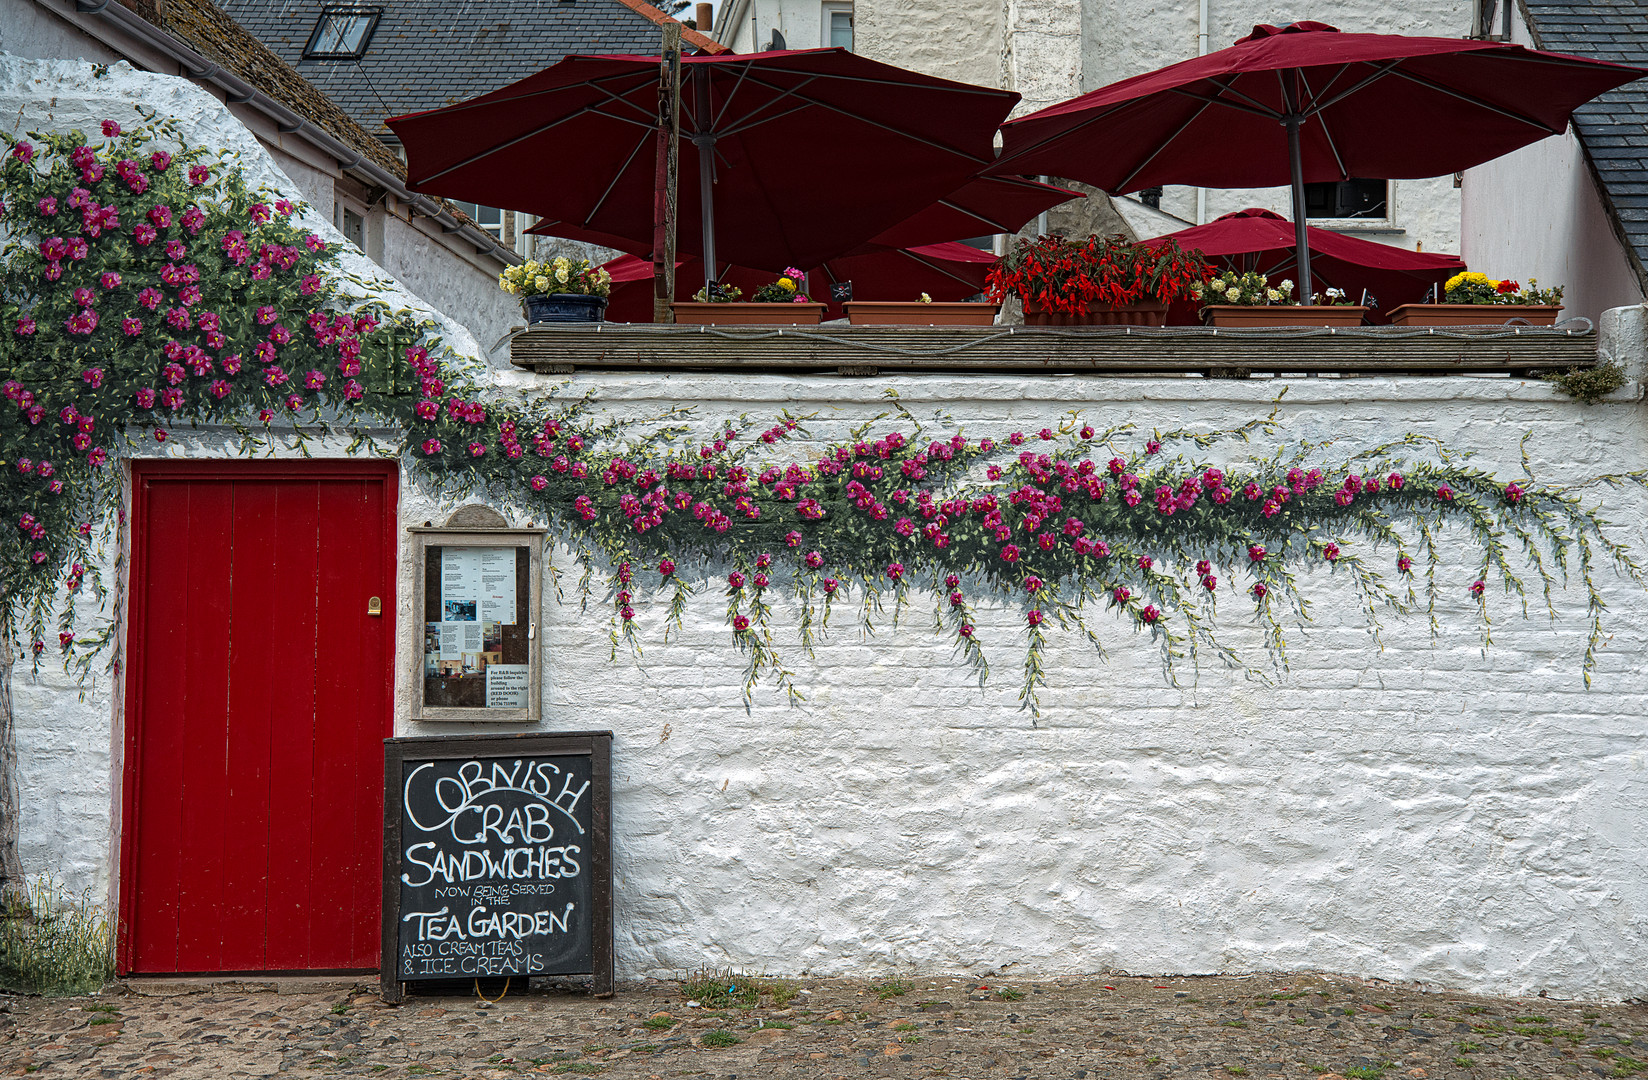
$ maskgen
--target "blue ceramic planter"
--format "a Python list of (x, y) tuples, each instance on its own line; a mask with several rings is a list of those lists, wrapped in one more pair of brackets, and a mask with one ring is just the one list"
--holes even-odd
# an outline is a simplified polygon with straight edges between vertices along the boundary
[(573, 323), (602, 322), (608, 302), (606, 297), (581, 294), (528, 295), (524, 301), (528, 324), (549, 323)]

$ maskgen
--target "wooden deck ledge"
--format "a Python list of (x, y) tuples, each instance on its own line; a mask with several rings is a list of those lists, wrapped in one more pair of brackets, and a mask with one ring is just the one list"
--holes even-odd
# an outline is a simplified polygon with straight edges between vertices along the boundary
[(1596, 364), (1595, 331), (1523, 326), (1220, 329), (1204, 327), (859, 327), (842, 325), (749, 327), (603, 323), (538, 325), (518, 330), (511, 339), (511, 361), (516, 367), (553, 375), (598, 370), (675, 372), (830, 373), (841, 375), (1002, 373), (1191, 374), (1241, 378), (1251, 374), (1316, 373), (1387, 375), (1495, 374), (1534, 375)]

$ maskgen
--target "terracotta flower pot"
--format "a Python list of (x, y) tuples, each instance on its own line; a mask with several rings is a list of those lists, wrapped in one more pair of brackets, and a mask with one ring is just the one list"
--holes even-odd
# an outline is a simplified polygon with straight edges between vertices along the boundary
[(696, 302), (676, 302), (672, 306), (677, 324), (706, 325), (815, 325), (821, 322), (826, 306), (822, 303), (775, 303), (753, 302), (710, 303)]
[(999, 308), (998, 304), (977, 302), (884, 302), (850, 301), (844, 304), (850, 323), (857, 325), (955, 326), (962, 325), (992, 325)]
[(1390, 324), (1404, 326), (1501, 325), (1514, 318), (1524, 319), (1530, 324), (1540, 326), (1553, 326), (1563, 306), (1559, 305), (1436, 304), (1406, 304), (1393, 309), (1389, 314)]
[(1076, 314), (1050, 310), (1027, 302), (1024, 307), (1024, 321), (1027, 326), (1117, 325), (1164, 326), (1169, 306), (1155, 301), (1142, 301), (1129, 305), (1120, 305), (1092, 302), (1084, 313)]
[(1365, 306), (1349, 305), (1209, 305), (1203, 308), (1204, 321), (1209, 325), (1220, 327), (1267, 327), (1312, 326), (1349, 327), (1360, 326), (1369, 309)]

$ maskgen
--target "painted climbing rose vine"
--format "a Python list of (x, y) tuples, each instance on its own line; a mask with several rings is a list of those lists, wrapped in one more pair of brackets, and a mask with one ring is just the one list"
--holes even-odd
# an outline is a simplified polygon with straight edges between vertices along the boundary
[[(1337, 448), (1292, 444), (1237, 469), (1211, 463), (1219, 443), (1271, 436), (1270, 417), (1223, 432), (1136, 431), (1063, 415), (1034, 430), (973, 433), (918, 419), (898, 407), (837, 445), (802, 442), (809, 417), (784, 415), (756, 427), (714, 427), (680, 410), (638, 424), (604, 420), (587, 398), (502, 396), (408, 311), (394, 309), (340, 269), (337, 244), (303, 227), (303, 209), (277, 193), (251, 190), (231, 156), (181, 144), (165, 120), (122, 127), (110, 120), (98, 131), (8, 137), (0, 177), (3, 272), (0, 409), (0, 615), (38, 658), (53, 650), (83, 664), (106, 643), (107, 631), (76, 641), (75, 600), (101, 588), (102, 551), (120, 528), (121, 457), (153, 452), (179, 428), (211, 425), (250, 455), (326, 433), (349, 436), (351, 452), (401, 455), (416, 480), (442, 496), (482, 496), (547, 522), (584, 563), (583, 595), (600, 596), (613, 645), (637, 645), (636, 604), (657, 597), (677, 627), (694, 592), (723, 600), (732, 643), (748, 657), (746, 695), (762, 678), (801, 694), (774, 643), (772, 607), (780, 596), (794, 606), (803, 651), (819, 645), (833, 611), (850, 604), (852, 619), (897, 618), (919, 595), (967, 665), (988, 674), (974, 605), (1004, 603), (1021, 613), (1020, 699), (1035, 710), (1048, 634), (1060, 629), (1099, 643), (1092, 619), (1114, 616), (1159, 647), (1171, 678), (1180, 660), (1246, 665), (1217, 632), (1221, 606), (1262, 627), (1275, 663), (1284, 657), (1284, 628), (1307, 620), (1302, 571), (1354, 591), (1376, 639), (1381, 612), (1419, 613), (1435, 626), (1447, 592), (1471, 598), (1486, 643), (1493, 595), (1524, 610), (1572, 577), (1586, 593), (1591, 629), (1582, 667), (1588, 680), (1601, 634), (1600, 564), (1642, 583), (1642, 570), (1577, 488), (1491, 476), (1433, 441), (1416, 437), (1334, 458)], [(1476, 562), (1462, 578), (1438, 553), (1447, 531), (1468, 539)], [(1641, 474), (1617, 474), (1591, 484), (1641, 484)]]

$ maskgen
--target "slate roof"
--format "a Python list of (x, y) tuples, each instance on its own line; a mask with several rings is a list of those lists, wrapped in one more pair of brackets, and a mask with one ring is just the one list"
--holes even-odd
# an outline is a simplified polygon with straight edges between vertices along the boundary
[[(656, 55), (660, 50), (662, 13), (638, 0), (360, 0), (360, 7), (382, 7), (382, 14), (364, 56), (358, 60), (304, 60), (302, 53), (328, 0), (221, 0), (226, 12), (376, 136), (393, 141), (384, 118), (448, 105), (485, 93), (531, 74), (572, 53), (631, 53)], [(690, 30), (683, 33), (687, 45), (719, 52), (724, 48)]]
[(404, 177), (404, 167), (395, 154), (277, 56), (209, 0), (121, 0), (127, 8), (315, 124), (391, 173)]
[[(1573, 115), (1573, 125), (1589, 156), (1629, 250), (1633, 266), (1644, 287), (1648, 288), (1648, 157), (1648, 82), (1646, 78), (1612, 91), (1579, 108)], [(1524, 7), (1536, 45), (1548, 51), (1648, 67), (1648, 0), (1524, 0)]]

